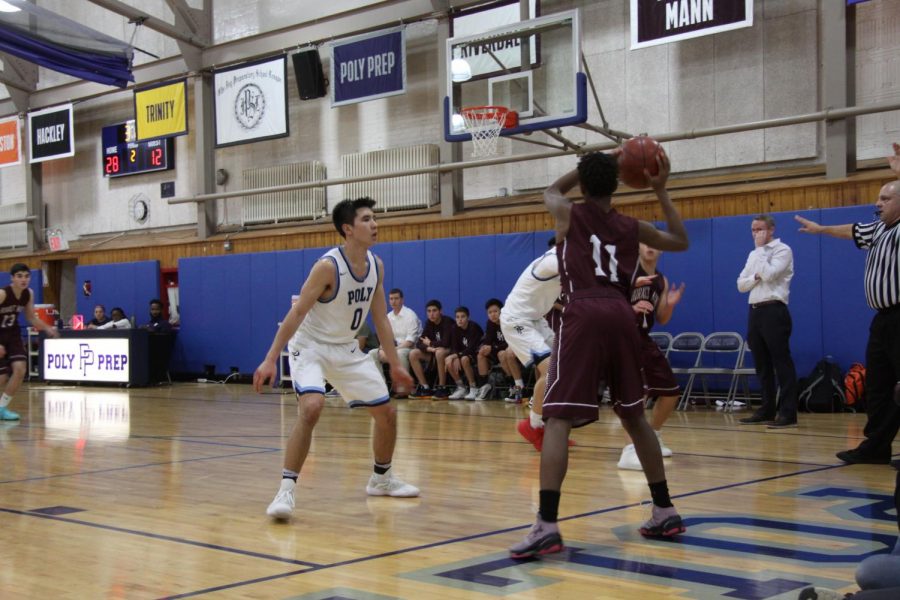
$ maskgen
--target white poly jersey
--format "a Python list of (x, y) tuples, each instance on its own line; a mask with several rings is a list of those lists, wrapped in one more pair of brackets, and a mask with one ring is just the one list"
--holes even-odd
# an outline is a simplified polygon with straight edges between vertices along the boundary
[(322, 343), (337, 344), (356, 342), (357, 331), (364, 322), (369, 312), (372, 298), (378, 283), (378, 271), (376, 257), (371, 251), (367, 251), (367, 272), (361, 279), (357, 279), (351, 269), (341, 247), (336, 247), (323, 255), (321, 259), (329, 259), (334, 265), (337, 277), (337, 285), (332, 297), (327, 300), (319, 300), (309, 311), (289, 344), (290, 351), (296, 351), (295, 345), (299, 338), (309, 338)]
[(555, 249), (551, 249), (536, 259), (523, 271), (506, 300), (502, 310), (503, 315), (517, 319), (536, 320), (541, 319), (546, 313), (550, 311), (561, 292), (559, 274), (558, 261)]

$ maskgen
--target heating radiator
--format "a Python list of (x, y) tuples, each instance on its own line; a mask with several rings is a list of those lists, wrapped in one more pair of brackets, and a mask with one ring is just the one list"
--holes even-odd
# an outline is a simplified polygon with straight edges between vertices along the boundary
[[(9, 248), (22, 247), (27, 245), (27, 222), (0, 225), (0, 248)], [(26, 203), (15, 203), (17, 204), (0, 205), (0, 220), (4, 220), (23, 217), (26, 216)]]
[[(368, 196), (377, 201), (375, 210), (380, 211), (398, 210), (414, 208), (426, 208), (439, 202), (439, 175), (435, 172), (394, 178), (373, 180), (343, 185), (343, 198), (355, 198)], [(431, 144), (418, 145), (342, 156), (343, 177), (364, 176), (436, 165), (440, 162), (439, 146)]]
[[(241, 224), (271, 223), (320, 217), (326, 209), (326, 194), (324, 188), (319, 187), (247, 196), (242, 199)], [(304, 182), (325, 180), (326, 171), (323, 163), (315, 161), (243, 170), (243, 189), (253, 189)]]

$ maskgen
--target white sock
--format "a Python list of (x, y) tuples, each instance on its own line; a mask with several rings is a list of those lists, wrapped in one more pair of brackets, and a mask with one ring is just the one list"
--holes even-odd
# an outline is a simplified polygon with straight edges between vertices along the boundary
[(524, 387), (524, 383), (522, 379), (515, 379), (514, 381), (516, 386), (520, 388), (522, 388)]
[(532, 428), (537, 429), (543, 428), (544, 424), (542, 419), (542, 415), (537, 413), (532, 410), (530, 413), (530, 423)]
[(5, 393), (3, 393), (0, 397), (0, 408), (4, 408), (8, 406), (12, 400), (12, 396), (9, 395)]

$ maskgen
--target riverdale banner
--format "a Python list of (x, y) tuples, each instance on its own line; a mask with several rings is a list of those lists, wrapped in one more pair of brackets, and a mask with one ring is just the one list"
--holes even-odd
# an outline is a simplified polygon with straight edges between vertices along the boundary
[(631, 0), (631, 48), (633, 49), (718, 33), (734, 29), (753, 26), (753, 0)]

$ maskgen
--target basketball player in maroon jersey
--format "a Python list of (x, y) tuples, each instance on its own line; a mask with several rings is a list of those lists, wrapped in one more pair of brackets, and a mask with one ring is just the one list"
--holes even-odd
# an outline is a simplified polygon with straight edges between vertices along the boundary
[[(562, 291), (566, 302), (551, 358), (543, 407), (545, 426), (540, 469), (540, 507), (535, 524), (522, 542), (510, 548), (510, 557), (518, 559), (559, 552), (564, 548), (557, 521), (561, 487), (568, 467), (568, 440), (571, 429), (589, 424), (599, 418), (597, 391), (603, 381), (608, 385), (617, 415), (633, 442), (645, 472), (653, 502), (651, 518), (639, 529), (644, 536), (668, 537), (686, 530), (670, 499), (659, 443), (643, 413), (645, 396), (641, 368), (640, 341), (629, 299), (638, 259), (638, 242), (663, 250), (682, 251), (688, 248), (687, 232), (664, 187), (671, 167), (663, 150), (657, 155), (658, 176), (644, 172), (657, 196), (665, 216), (668, 231), (657, 230), (652, 224), (619, 214), (611, 205), (611, 196), (616, 189), (618, 172), (616, 154), (592, 153), (582, 157), (576, 169), (557, 180), (544, 192), (544, 201), (555, 222)], [(565, 194), (579, 184), (585, 202), (575, 204)]]
[(27, 354), (23, 344), (18, 319), (18, 314), (24, 312), (26, 321), (35, 328), (44, 332), (53, 337), (59, 337), (56, 328), (43, 322), (34, 313), (33, 295), (29, 287), (31, 274), (27, 264), (17, 263), (11, 267), (11, 283), (0, 290), (0, 386), (5, 386), (0, 399), (0, 421), (16, 421), (20, 419), (19, 415), (8, 408), (9, 404), (23, 381), (26, 371)]
[[(655, 432), (664, 458), (672, 456), (672, 451), (663, 443), (660, 430), (674, 409), (679, 399), (679, 387), (668, 361), (650, 336), (650, 332), (656, 322), (664, 325), (670, 320), (675, 307), (680, 301), (685, 288), (684, 283), (677, 287), (673, 284), (669, 286), (668, 280), (656, 268), (661, 252), (644, 244), (640, 244), (639, 259), (630, 301), (635, 312), (641, 341), (642, 366), (648, 396), (655, 399), (651, 425)], [(632, 443), (624, 448), (618, 464), (618, 469), (643, 470)]]

